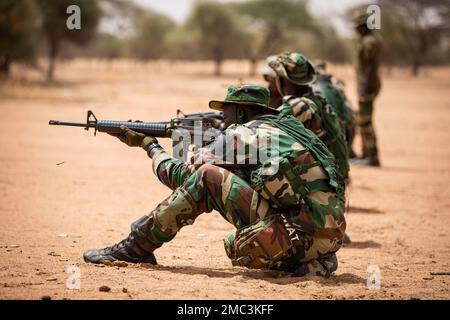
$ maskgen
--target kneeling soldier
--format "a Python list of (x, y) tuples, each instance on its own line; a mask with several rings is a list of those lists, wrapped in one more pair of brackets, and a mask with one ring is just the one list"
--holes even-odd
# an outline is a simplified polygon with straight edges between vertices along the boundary
[[(268, 107), (269, 93), (263, 86), (230, 86), (225, 101), (210, 101), (211, 109), (223, 110), (226, 129), (215, 141), (196, 151), (187, 163), (174, 158), (164, 151), (156, 139), (124, 128), (119, 138), (128, 145), (142, 147), (153, 160), (153, 169), (159, 180), (174, 191), (151, 212), (132, 223), (129, 236), (117, 244), (103, 249), (85, 251), (84, 256), (85, 262), (100, 263), (111, 261), (145, 262), (157, 264), (153, 251), (166, 242), (171, 241), (182, 227), (192, 224), (200, 214), (216, 210), (236, 228), (225, 240), (225, 250), (233, 265), (262, 269), (274, 269), (293, 272), (300, 276), (311, 274), (327, 277), (337, 268), (336, 251), (341, 247), (346, 225), (344, 217), (344, 185), (334, 157), (317, 137), (292, 116), (280, 116), (277, 111)], [(242, 161), (234, 159), (235, 152)]]

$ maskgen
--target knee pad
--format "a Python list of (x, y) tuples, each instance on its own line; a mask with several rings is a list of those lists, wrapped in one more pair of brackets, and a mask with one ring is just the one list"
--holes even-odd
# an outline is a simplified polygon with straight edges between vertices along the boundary
[(181, 228), (187, 225), (193, 224), (194, 221), (198, 215), (197, 209), (195, 203), (188, 193), (183, 188), (178, 188), (164, 201), (158, 205), (158, 206), (152, 213), (157, 224), (163, 233), (175, 234)]
[(289, 257), (292, 253), (292, 243), (285, 227), (279, 215), (272, 215), (247, 227), (239, 229), (234, 233), (228, 236), (224, 242), (226, 254), (231, 260), (233, 265), (238, 266), (244, 266), (248, 268), (258, 269), (269, 268), (279, 261)]

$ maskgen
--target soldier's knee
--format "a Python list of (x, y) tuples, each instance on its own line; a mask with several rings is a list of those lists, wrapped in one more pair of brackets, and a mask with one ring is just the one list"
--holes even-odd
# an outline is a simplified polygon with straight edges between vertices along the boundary
[(184, 226), (192, 224), (196, 218), (200, 213), (195, 202), (189, 194), (183, 188), (178, 188), (163, 202), (159, 204), (157, 208), (152, 213), (155, 219), (156, 223), (164, 233), (171, 234), (175, 234), (178, 230)]
[(244, 266), (248, 268), (258, 269), (269, 268), (279, 261), (283, 260), (291, 255), (292, 243), (286, 229), (279, 216), (270, 216), (256, 223), (244, 228), (239, 229), (234, 233), (229, 235), (224, 242), (226, 254), (231, 260), (233, 265), (238, 266)]
[[(212, 164), (204, 164), (198, 168), (196, 172), (196, 183), (199, 188), (207, 191), (209, 196), (212, 197), (220, 196), (222, 194), (226, 193), (226, 186), (224, 186), (224, 182), (229, 179), (231, 179), (234, 175), (229, 171)], [(217, 187), (220, 186), (220, 188)]]
[(220, 172), (220, 167), (217, 166), (212, 164), (202, 164), (197, 170), (198, 173), (203, 175), (208, 174), (219, 174)]
[(197, 174), (199, 180), (208, 181), (218, 182), (221, 181), (222, 174), (220, 170), (224, 171), (221, 168), (215, 165), (211, 164), (203, 164), (196, 170), (196, 174)]

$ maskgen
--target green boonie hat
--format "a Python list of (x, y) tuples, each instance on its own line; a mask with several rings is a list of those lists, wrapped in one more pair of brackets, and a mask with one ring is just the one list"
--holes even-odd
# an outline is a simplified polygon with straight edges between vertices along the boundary
[(316, 77), (316, 72), (314, 68), (311, 64), (306, 57), (298, 53), (282, 52), (284, 53), (279, 54), (275, 60), (269, 62), (269, 66), (276, 72), (278, 76), (284, 78), (289, 81), (295, 84), (300, 85), (306, 85), (310, 84), (314, 82)]
[(227, 94), (224, 101), (213, 100), (209, 102), (209, 107), (216, 110), (223, 111), (223, 105), (228, 103), (248, 106), (252, 106), (269, 110), (273, 113), (276, 109), (268, 107), (270, 98), (270, 93), (268, 89), (264, 87), (255, 85), (232, 86), (233, 85), (228, 87)]

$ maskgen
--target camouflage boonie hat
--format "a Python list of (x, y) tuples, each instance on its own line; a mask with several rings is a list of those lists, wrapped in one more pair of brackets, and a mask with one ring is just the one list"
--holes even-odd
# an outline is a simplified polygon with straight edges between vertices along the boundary
[(277, 76), (274, 70), (269, 66), (270, 62), (275, 61), (277, 58), (276, 54), (271, 56), (269, 56), (266, 60), (266, 65), (264, 66), (263, 67), (260, 72), (262, 76), (266, 76), (274, 78)]
[(314, 82), (316, 77), (316, 73), (314, 68), (311, 64), (306, 57), (298, 53), (286, 52), (279, 54), (275, 60), (269, 62), (269, 66), (276, 72), (278, 76), (284, 78), (289, 81), (295, 84), (300, 85), (306, 85), (310, 84)]
[(266, 109), (272, 113), (277, 112), (275, 109), (269, 107), (270, 93), (268, 89), (264, 87), (255, 85), (232, 86), (233, 85), (228, 87), (227, 94), (224, 101), (213, 100), (209, 102), (209, 107), (216, 110), (223, 111), (224, 104), (235, 104), (240, 105), (251, 106)]

